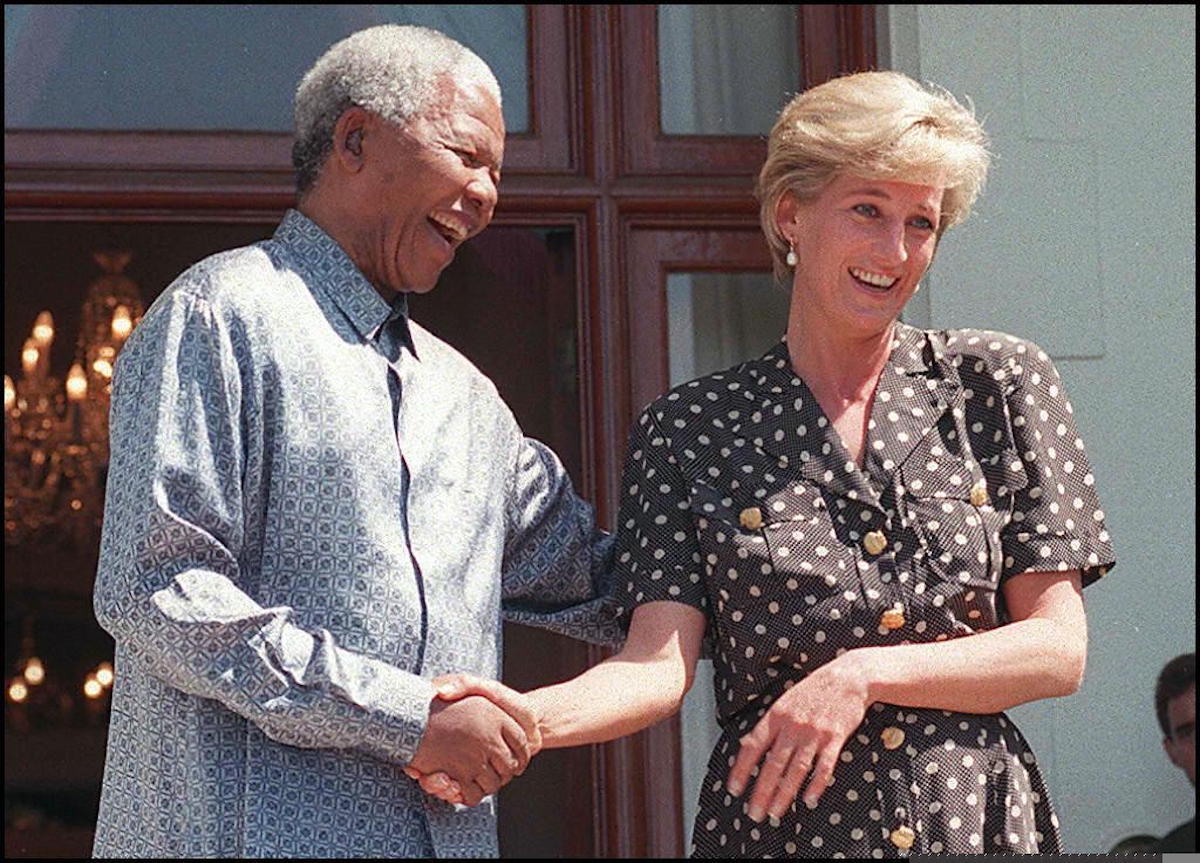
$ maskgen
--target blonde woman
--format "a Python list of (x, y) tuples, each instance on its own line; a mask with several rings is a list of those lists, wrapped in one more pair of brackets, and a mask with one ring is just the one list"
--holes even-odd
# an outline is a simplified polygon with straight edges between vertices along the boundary
[[(521, 696), (464, 675), (444, 681), (447, 698), (473, 692), (537, 712), (545, 747), (580, 745), (632, 733), (678, 710), (705, 642), (711, 646), (720, 735), (700, 790), (693, 853), (699, 857), (893, 857), (919, 853), (1060, 852), (1058, 823), (1032, 751), (1003, 711), (1021, 703), (1076, 692), (1084, 670), (1087, 635), (1081, 588), (1105, 573), (1114, 561), (1091, 471), (1060, 379), (1046, 353), (1020, 337), (969, 329), (921, 331), (898, 321), (948, 228), (964, 221), (985, 179), (988, 157), (981, 125), (954, 97), (890, 71), (838, 78), (799, 95), (780, 113), (759, 180), (762, 225), (780, 277), (792, 290), (786, 337), (763, 357), (676, 388), (651, 404), (634, 425), (625, 472), (618, 545), (631, 624), (622, 653), (569, 681)], [(439, 777), (425, 777), (425, 788), (454, 796)]]

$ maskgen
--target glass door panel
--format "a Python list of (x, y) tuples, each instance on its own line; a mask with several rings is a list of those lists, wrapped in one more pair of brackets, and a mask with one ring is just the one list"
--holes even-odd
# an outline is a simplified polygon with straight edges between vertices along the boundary
[(658, 57), (661, 131), (668, 135), (732, 135), (761, 136), (769, 132), (782, 105), (797, 90), (800, 79), (796, 7), (785, 5), (674, 4), (658, 6)]
[(490, 64), (502, 87), (504, 119), (510, 133), (529, 130), (528, 20), (524, 5), (177, 5), (5, 5), (5, 129), (185, 130), (292, 131), (292, 96), (302, 75), (332, 43), (360, 29), (388, 22), (432, 27), (466, 44)]

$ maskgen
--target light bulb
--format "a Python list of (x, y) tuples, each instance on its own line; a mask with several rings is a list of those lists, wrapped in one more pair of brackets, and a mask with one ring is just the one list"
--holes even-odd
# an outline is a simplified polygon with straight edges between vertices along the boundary
[(16, 393), (15, 386), (11, 378), (7, 374), (4, 377), (4, 397), (5, 413), (10, 412), (16, 400)]
[(84, 683), (83, 690), (86, 696), (91, 699), (99, 698), (104, 693), (104, 688), (94, 675), (89, 674)]
[(33, 338), (26, 340), (23, 346), (21, 357), (23, 373), (27, 376), (32, 375), (36, 369), (40, 356), (40, 352)]
[(13, 702), (18, 703), (25, 701), (28, 695), (28, 689), (24, 681), (20, 678), (14, 678), (10, 683), (7, 691), (9, 697)]
[(75, 363), (69, 371), (66, 383), (66, 387), (68, 399), (72, 401), (79, 401), (86, 397), (87, 391), (87, 380), (80, 363)]
[(44, 348), (49, 346), (52, 341), (55, 332), (53, 324), (53, 318), (49, 311), (42, 311), (36, 318), (32, 333), (32, 338), (38, 347)]
[(29, 684), (34, 685), (40, 684), (45, 679), (45, 670), (41, 660), (37, 657), (31, 657), (26, 663), (23, 674), (25, 679)]
[(97, 681), (106, 688), (111, 686), (114, 680), (114, 672), (113, 667), (110, 662), (104, 661), (98, 666), (95, 675)]
[(124, 340), (129, 334), (132, 328), (132, 322), (129, 309), (123, 305), (117, 305), (113, 313), (112, 324), (112, 333), (117, 339)]

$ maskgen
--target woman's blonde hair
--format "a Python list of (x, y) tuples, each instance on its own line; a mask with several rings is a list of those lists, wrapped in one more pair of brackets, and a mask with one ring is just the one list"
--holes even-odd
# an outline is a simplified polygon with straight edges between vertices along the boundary
[(812, 201), (836, 175), (843, 174), (945, 187), (938, 237), (950, 227), (965, 221), (984, 183), (989, 161), (986, 136), (974, 113), (941, 88), (923, 86), (900, 72), (883, 71), (858, 73), (836, 78), (797, 95), (783, 108), (768, 140), (768, 155), (759, 175), (756, 193), (760, 204), (760, 221), (772, 255), (776, 278), (787, 284), (790, 270), (785, 261), (789, 245), (776, 224), (775, 211), (780, 198), (789, 191), (802, 202)]

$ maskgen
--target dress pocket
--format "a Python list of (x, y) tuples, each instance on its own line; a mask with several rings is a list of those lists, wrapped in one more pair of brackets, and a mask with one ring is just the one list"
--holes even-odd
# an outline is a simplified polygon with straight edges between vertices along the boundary
[(989, 500), (993, 509), (1011, 515), (1014, 496), (1019, 491), (1027, 487), (1030, 482), (1020, 455), (1014, 449), (1003, 449), (991, 455), (978, 455), (978, 462), (987, 489)]
[(832, 529), (831, 518), (820, 488), (802, 481), (790, 481), (756, 494), (740, 494), (695, 480), (691, 485), (689, 505), (696, 523), (702, 551), (711, 567), (725, 562), (748, 575), (773, 575), (777, 569), (783, 572), (813, 569), (802, 565), (834, 554), (832, 546), (839, 545)]
[(803, 661), (795, 649), (802, 631), (818, 632), (829, 628), (824, 624), (842, 617), (848, 604), (861, 601), (854, 551), (837, 540), (821, 488), (800, 480), (788, 480), (758, 494), (742, 495), (694, 481), (689, 504), (695, 519), (709, 593), (721, 631), (736, 644), (766, 644), (771, 661)]
[(905, 517), (921, 545), (915, 557), (926, 576), (921, 590), (932, 593), (928, 600), (958, 620), (958, 629), (977, 631), (997, 626), (1003, 616), (1003, 602), (998, 592), (1003, 564), (1001, 533), (1011, 518), (1014, 493), (1027, 484), (1027, 478), (1016, 451), (1004, 448), (978, 459), (935, 446), (916, 454), (901, 467)]

